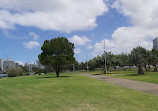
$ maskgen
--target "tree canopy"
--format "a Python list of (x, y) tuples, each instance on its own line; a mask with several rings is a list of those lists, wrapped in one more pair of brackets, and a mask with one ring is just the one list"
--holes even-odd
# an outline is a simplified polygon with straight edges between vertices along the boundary
[(66, 67), (71, 64), (75, 61), (74, 54), (74, 44), (70, 42), (64, 37), (60, 37), (50, 40), (45, 40), (43, 46), (41, 47), (42, 53), (38, 56), (39, 58), (40, 63), (46, 66), (51, 66), (54, 70), (56, 72), (56, 76), (59, 77), (59, 73)]
[(135, 64), (138, 68), (138, 74), (141, 74), (139, 75), (144, 74), (143, 69), (142, 71), (142, 66), (147, 65), (145, 64), (146, 62), (146, 58), (148, 57), (147, 52), (148, 51), (144, 48), (140, 47), (138, 47), (134, 48), (131, 52), (130, 57), (130, 59), (134, 66)]
[[(110, 70), (113, 68), (115, 71), (118, 68), (123, 68), (125, 71), (128, 67), (130, 71), (132, 66), (137, 66), (138, 70), (138, 74), (144, 74), (143, 67), (144, 67), (146, 71), (150, 71), (150, 67), (152, 66), (156, 67), (154, 69), (154, 71), (158, 71), (157, 69), (158, 59), (158, 50), (154, 49), (150, 50), (148, 50), (144, 48), (139, 46), (139, 47), (134, 48), (130, 53), (126, 54), (113, 54), (110, 52), (106, 52), (106, 59), (107, 69)], [(101, 68), (104, 73), (105, 68), (104, 65), (105, 61), (104, 60), (105, 56), (104, 54), (100, 56), (99, 55), (96, 57), (88, 61), (89, 69), (90, 70), (95, 70)], [(83, 62), (79, 64), (79, 69), (82, 70), (86, 69), (86, 66), (87, 62)]]

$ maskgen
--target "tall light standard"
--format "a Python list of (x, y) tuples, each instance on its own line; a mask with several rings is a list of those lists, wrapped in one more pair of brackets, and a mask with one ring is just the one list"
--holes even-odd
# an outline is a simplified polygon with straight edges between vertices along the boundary
[(73, 64), (73, 71), (75, 71), (75, 64)]
[(107, 66), (106, 61), (107, 63), (106, 59), (106, 55), (105, 46), (105, 39), (104, 42), (100, 42), (103, 43), (104, 43), (104, 54), (103, 52), (104, 56), (104, 61), (105, 61), (104, 65), (106, 77), (107, 77)]
[(87, 72), (89, 67), (88, 64), (88, 54), (87, 56)]
[(105, 61), (105, 66), (106, 76), (107, 78), (107, 68), (106, 61), (106, 57), (105, 44), (105, 39), (104, 42), (104, 53), (105, 59), (104, 57)]

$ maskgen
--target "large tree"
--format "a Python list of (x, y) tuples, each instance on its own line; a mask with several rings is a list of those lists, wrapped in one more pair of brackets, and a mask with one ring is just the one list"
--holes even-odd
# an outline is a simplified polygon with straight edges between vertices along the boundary
[[(146, 71), (150, 71), (150, 65), (154, 64), (153, 63), (155, 60), (152, 50), (150, 51), (149, 49), (147, 52), (146, 64), (144, 66), (146, 70)], [(146, 67), (147, 65), (148, 67), (149, 68)], [(154, 61), (153, 60), (154, 58)]]
[(151, 52), (151, 59), (150, 60), (152, 65), (155, 66), (154, 71), (157, 71), (157, 67), (158, 59), (158, 50), (154, 49), (152, 49)]
[(45, 40), (43, 46), (41, 48), (42, 52), (39, 56), (39, 59), (40, 63), (46, 66), (51, 66), (54, 70), (56, 72), (56, 76), (59, 77), (59, 73), (66, 67), (71, 64), (75, 61), (74, 54), (74, 44), (69, 42), (65, 37), (59, 37), (54, 39), (53, 39), (49, 41), (50, 40)]
[(127, 67), (124, 66), (129, 66), (129, 55), (127, 54), (122, 54), (124, 53), (120, 54), (119, 53), (118, 57), (120, 60), (119, 64), (120, 62), (119, 66), (123, 68), (125, 71)]
[(142, 68), (142, 66), (144, 66), (146, 62), (147, 54), (147, 50), (145, 48), (139, 47), (134, 48), (131, 52), (130, 57), (131, 64), (132, 62), (134, 66), (135, 64), (138, 68), (138, 74), (140, 75), (144, 74), (144, 72)]
[(86, 70), (86, 63), (82, 62), (79, 64), (79, 69), (83, 71), (84, 70)]

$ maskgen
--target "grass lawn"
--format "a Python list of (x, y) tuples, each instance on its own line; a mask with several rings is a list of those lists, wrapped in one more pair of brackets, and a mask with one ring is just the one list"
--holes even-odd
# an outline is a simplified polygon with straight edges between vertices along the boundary
[[(158, 84), (158, 72), (151, 72), (153, 71), (149, 72), (145, 72), (144, 70), (145, 74), (146, 75), (138, 75), (137, 73), (137, 69), (136, 69), (129, 71), (130, 70), (124, 71), (108, 71), (108, 76), (111, 77), (121, 78), (135, 80), (141, 81), (154, 83)], [(106, 74), (102, 74), (101, 71), (102, 70), (98, 70), (94, 71), (84, 72), (81, 73), (85, 73), (96, 74), (104, 75)]]
[(145, 72), (145, 75), (139, 75), (138, 76), (137, 71), (112, 71), (114, 72), (109, 72), (111, 77), (115, 77), (128, 79), (142, 81), (146, 82), (157, 83), (158, 85), (158, 72)]
[(62, 74), (63, 77), (56, 78), (52, 73), (47, 75), (36, 76), (22, 77), (10, 78), (0, 79), (0, 111), (135, 111), (158, 111), (158, 97), (147, 94), (118, 86), (112, 85), (102, 81), (95, 79), (83, 76), (84, 75), (70, 74)]

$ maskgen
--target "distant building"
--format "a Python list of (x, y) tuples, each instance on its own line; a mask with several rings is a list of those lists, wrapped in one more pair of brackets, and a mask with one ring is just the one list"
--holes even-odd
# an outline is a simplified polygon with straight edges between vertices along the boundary
[(15, 66), (18, 67), (21, 65), (19, 63), (15, 63)]
[(38, 68), (43, 69), (44, 69), (44, 67), (40, 62), (39, 60), (36, 60), (36, 64)]
[(153, 41), (153, 49), (154, 49), (158, 50), (158, 37), (156, 37)]
[(3, 62), (3, 70), (5, 73), (7, 69), (13, 67), (15, 67), (15, 62), (13, 61), (9, 58), (7, 60)]
[(4, 60), (2, 59), (0, 59), (0, 71), (3, 71), (3, 64)]
[(42, 65), (41, 64), (38, 59), (37, 61), (36, 59), (36, 63), (31, 64), (27, 63), (25, 63), (25, 67), (27, 67), (29, 71), (33, 71), (33, 67), (40, 68), (40, 69), (44, 69), (44, 66)]
[(13, 67), (18, 67), (20, 65), (14, 61), (13, 61), (9, 58), (6, 60), (0, 59), (0, 71), (5, 72), (6, 72), (7, 69)]
[(28, 69), (28, 71), (32, 71), (33, 67), (36, 67), (36, 65), (34, 64), (25, 63), (25, 67), (29, 68)]
[[(14, 61), (9, 58), (7, 60), (1, 59), (0, 60), (0, 72), (6, 72), (8, 68), (15, 67), (20, 67), (20, 64)], [(40, 64), (42, 63), (39, 62), (39, 60), (37, 60), (36, 63), (28, 64), (30, 63), (25, 63), (24, 67), (25, 65), (28, 69), (30, 71), (34, 71), (32, 70), (33, 68), (34, 67), (38, 67), (36, 68), (44, 69), (44, 66)]]

